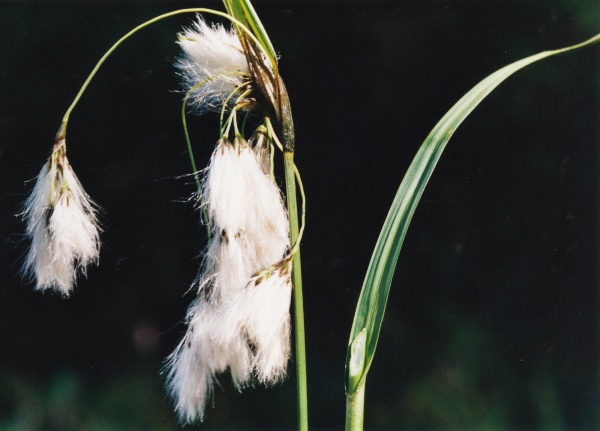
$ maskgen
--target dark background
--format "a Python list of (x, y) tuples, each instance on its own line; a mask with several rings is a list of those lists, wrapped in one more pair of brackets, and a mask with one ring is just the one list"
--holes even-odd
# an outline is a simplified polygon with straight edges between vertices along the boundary
[[(0, 430), (169, 430), (178, 428), (159, 371), (185, 329), (181, 321), (194, 294), (187, 291), (197, 271), (204, 234), (189, 198), (194, 189), (180, 121), (180, 98), (172, 62), (177, 55), (176, 32), (194, 18), (190, 15), (171, 18), (142, 31), (122, 45), (105, 64), (71, 116), (68, 133), (69, 159), (87, 191), (104, 208), (101, 265), (90, 270), (70, 299), (35, 292), (18, 274), (27, 247), (18, 211), (49, 152), (63, 114), (94, 64), (112, 43), (136, 25), (161, 13), (188, 6), (223, 8), (218, 2), (95, 2), (0, 2), (0, 391)], [(365, 429), (599, 429), (598, 239), (599, 49), (597, 45), (531, 65), (504, 83), (477, 108), (452, 138), (416, 212), (399, 261), (378, 349), (367, 383)], [(297, 128), (297, 163), (303, 175), (308, 201), (307, 230), (303, 245), (311, 429), (342, 429), (344, 419), (343, 365), (354, 308), (375, 241), (402, 176), (425, 136), (455, 101), (486, 76), (506, 64), (543, 50), (571, 45), (593, 36), (600, 27), (600, 6), (597, 1), (255, 2), (256, 8), (281, 58), (280, 67), (289, 91)], [(201, 429), (293, 429), (296, 425), (295, 386), (292, 362), (289, 379), (282, 385), (236, 392), (224, 377)], [(205, 165), (217, 136), (217, 116), (189, 117), (190, 131), (200, 165)]]

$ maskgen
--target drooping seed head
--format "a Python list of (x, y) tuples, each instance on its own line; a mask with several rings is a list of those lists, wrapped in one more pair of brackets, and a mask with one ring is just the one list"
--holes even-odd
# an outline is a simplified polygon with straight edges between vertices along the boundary
[(96, 207), (82, 187), (68, 161), (63, 140), (57, 143), (51, 156), (41, 171), (31, 194), (24, 204), (25, 209), (22, 215), (27, 225), (26, 234), (32, 240), (24, 265), (23, 272), (36, 280), (36, 289), (44, 291), (52, 289), (67, 297), (75, 285), (77, 273), (85, 274), (88, 266), (98, 261), (100, 244), (99, 235), (99, 226), (96, 215)]

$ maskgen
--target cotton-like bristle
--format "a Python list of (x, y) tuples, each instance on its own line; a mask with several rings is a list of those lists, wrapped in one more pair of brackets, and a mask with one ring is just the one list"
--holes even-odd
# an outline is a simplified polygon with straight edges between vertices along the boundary
[(211, 331), (215, 338), (226, 344), (232, 339), (238, 338), (240, 333), (244, 334), (252, 348), (252, 369), (259, 382), (268, 384), (277, 382), (284, 377), (290, 352), (290, 316), (289, 312), (292, 288), (290, 263), (287, 263), (269, 274), (259, 274), (252, 278), (247, 286), (226, 302), (222, 304), (221, 314)]
[(225, 140), (219, 141), (207, 170), (203, 188), (203, 195), (209, 218), (216, 233), (220, 234), (224, 231), (228, 233), (244, 235), (255, 250), (248, 250), (256, 257), (258, 265), (249, 275), (261, 269), (267, 268), (282, 259), (286, 249), (289, 245), (289, 231), (287, 213), (283, 204), (281, 193), (274, 181), (263, 169), (256, 155), (246, 143), (240, 139), (233, 145)]
[(210, 164), (205, 173), (203, 184), (203, 196), (205, 208), (209, 218), (212, 237), (205, 256), (203, 270), (199, 277), (199, 286), (208, 284), (214, 287), (214, 298), (222, 299), (242, 289), (253, 274), (263, 269), (268, 268), (282, 259), (289, 245), (287, 213), (283, 204), (280, 190), (269, 175), (265, 174), (255, 154), (245, 142), (238, 140), (234, 145), (225, 139), (221, 139), (213, 153)]
[(189, 106), (199, 113), (211, 110), (219, 110), (227, 96), (245, 82), (249, 75), (248, 65), (239, 40), (237, 36), (233, 30), (228, 30), (218, 24), (210, 26), (199, 16), (197, 20), (192, 27), (179, 34), (178, 43), (185, 53), (177, 60), (176, 66), (181, 72), (183, 88), (185, 92), (192, 90)]
[(23, 216), (27, 224), (27, 234), (31, 239), (31, 245), (24, 264), (24, 272), (36, 280), (36, 289), (41, 290), (54, 289), (65, 296), (69, 295), (76, 281), (76, 275), (80, 271), (84, 276), (89, 265), (98, 261), (100, 244), (96, 210), (87, 193), (83, 190), (66, 157), (64, 147), (43, 166), (31, 195), (26, 201)]
[(175, 401), (175, 409), (181, 422), (188, 423), (203, 419), (206, 402), (212, 393), (214, 376), (203, 361), (203, 344), (191, 340), (195, 335), (189, 330), (177, 347), (167, 360), (167, 390)]
[[(290, 247), (287, 215), (279, 189), (253, 150), (239, 136), (234, 143), (222, 138), (213, 153), (209, 167), (205, 170), (202, 185), (203, 206), (208, 216), (211, 239), (204, 258), (203, 267), (198, 278), (199, 293), (187, 317), (188, 333), (168, 361), (168, 391), (174, 399), (179, 417), (184, 423), (202, 419), (206, 403), (218, 374), (229, 370), (235, 386), (240, 389), (254, 381), (268, 384), (277, 382), (284, 376), (290, 351), (289, 341), (290, 335), (289, 309), (291, 296), (290, 261), (280, 264)], [(196, 387), (192, 382), (197, 379)]]
[(249, 218), (248, 205), (253, 206), (250, 201), (254, 184), (252, 182), (253, 161), (250, 157), (250, 152), (247, 146), (239, 145), (235, 146), (226, 139), (220, 139), (211, 157), (210, 164), (206, 170), (203, 185), (203, 196), (209, 219), (213, 228), (220, 234), (222, 230), (236, 233), (245, 228)]
[(239, 389), (243, 388), (249, 380), (251, 375), (251, 361), (250, 352), (240, 333), (237, 337), (232, 337), (225, 342), (216, 339), (211, 331), (218, 323), (219, 315), (219, 309), (207, 303), (200, 296), (192, 306), (187, 317), (188, 327), (186, 334), (177, 347), (167, 360), (165, 368), (167, 376), (167, 389), (170, 395), (175, 401), (175, 408), (181, 423), (190, 423), (203, 419), (207, 401), (211, 398), (213, 389), (217, 374), (224, 372), (230, 369), (234, 385)]
[(215, 238), (209, 245), (204, 258), (204, 270), (199, 279), (200, 288), (211, 291), (211, 301), (216, 304), (238, 291), (243, 287), (249, 278), (260, 266), (254, 254), (247, 252), (254, 247), (243, 231), (227, 231), (223, 228), (220, 233), (215, 233)]

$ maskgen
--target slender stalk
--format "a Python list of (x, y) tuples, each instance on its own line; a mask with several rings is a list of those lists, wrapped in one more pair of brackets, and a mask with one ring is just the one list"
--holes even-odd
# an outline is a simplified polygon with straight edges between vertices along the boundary
[(63, 118), (61, 126), (57, 135), (57, 141), (66, 137), (66, 129), (69, 118), (72, 111), (87, 88), (92, 79), (105, 61), (116, 49), (119, 45), (139, 30), (165, 18), (185, 13), (208, 13), (223, 17), (229, 20), (236, 25), (261, 48), (262, 47), (254, 35), (239, 21), (233, 17), (223, 12), (205, 8), (187, 8), (163, 14), (147, 21), (139, 25), (120, 38), (101, 58), (95, 66), (85, 81), (72, 103), (67, 110)]
[(183, 128), (187, 147), (187, 149), (191, 164), (195, 181), (197, 186), (199, 196), (201, 199), (201, 194), (202, 192), (200, 179), (198, 174), (198, 170), (196, 165), (190, 138), (187, 126), (186, 113), (186, 106), (187, 100), (192, 90), (190, 90), (186, 95), (183, 100), (181, 112)]
[[(292, 262), (293, 266), (292, 281), (293, 281), (294, 311), (295, 349), (297, 388), (298, 418), (298, 429), (301, 431), (308, 431), (308, 410), (306, 358), (304, 320), (301, 266), (300, 251), (298, 249), (294, 255)], [(290, 222), (290, 236), (291, 244), (294, 245), (297, 241), (299, 232), (297, 199), (296, 190), (296, 171), (294, 163), (294, 153), (291, 151), (284, 151), (284, 163), (286, 187), (287, 204)]]
[(365, 387), (365, 381), (364, 379), (355, 392), (351, 395), (346, 394), (346, 418), (345, 431), (363, 431), (364, 411)]

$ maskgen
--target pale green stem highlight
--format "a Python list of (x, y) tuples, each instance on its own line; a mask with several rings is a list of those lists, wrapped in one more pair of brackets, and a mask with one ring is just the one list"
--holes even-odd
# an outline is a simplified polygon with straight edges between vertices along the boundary
[[(308, 431), (308, 405), (305, 339), (302, 282), (300, 251), (298, 246), (292, 258), (293, 269), (292, 276), (294, 304), (295, 356), (297, 384), (298, 420), (298, 429), (301, 431)], [(294, 153), (287, 150), (284, 154), (284, 163), (286, 186), (287, 205), (290, 222), (290, 243), (296, 245), (299, 235), (298, 214), (296, 188), (297, 188), (296, 181), (297, 170), (294, 164)], [(302, 216), (304, 219), (304, 209)]]
[(355, 392), (351, 395), (346, 394), (346, 416), (345, 431), (363, 431), (364, 413), (365, 387), (365, 381), (364, 379)]
[(300, 247), (300, 243), (302, 239), (305, 228), (306, 220), (306, 198), (303, 185), (300, 174), (296, 165), (294, 163), (294, 172), (295, 176), (301, 196), (302, 200), (301, 215), (301, 223), (299, 232), (296, 241), (296, 243), (292, 244), (292, 248), (291, 253), (294, 254), (298, 252)]
[[(298, 419), (298, 430), (303, 431), (308, 431), (308, 405), (305, 339), (304, 322), (303, 299), (301, 269), (300, 246), (299, 242), (305, 226), (305, 200), (304, 190), (299, 173), (295, 165), (293, 151), (284, 151), (284, 146), (279, 140), (268, 117), (266, 121), (267, 130), (272, 137), (273, 141), (284, 154), (284, 164), (288, 213), (290, 222), (290, 241), (293, 255), (292, 262), (293, 266), (292, 279), (294, 290), (294, 317), (297, 387)], [(302, 229), (298, 230), (298, 217), (296, 189), (296, 180), (297, 178), (303, 200), (302, 213)], [(287, 148), (294, 148), (293, 142), (290, 144)]]
[(186, 95), (183, 100), (181, 113), (182, 117), (182, 121), (187, 148), (189, 157), (193, 172), (194, 177), (197, 187), (200, 199), (201, 197), (201, 184), (196, 165), (190, 138), (187, 126), (186, 113), (186, 106), (187, 100), (190, 95), (195, 88), (192, 88)]

